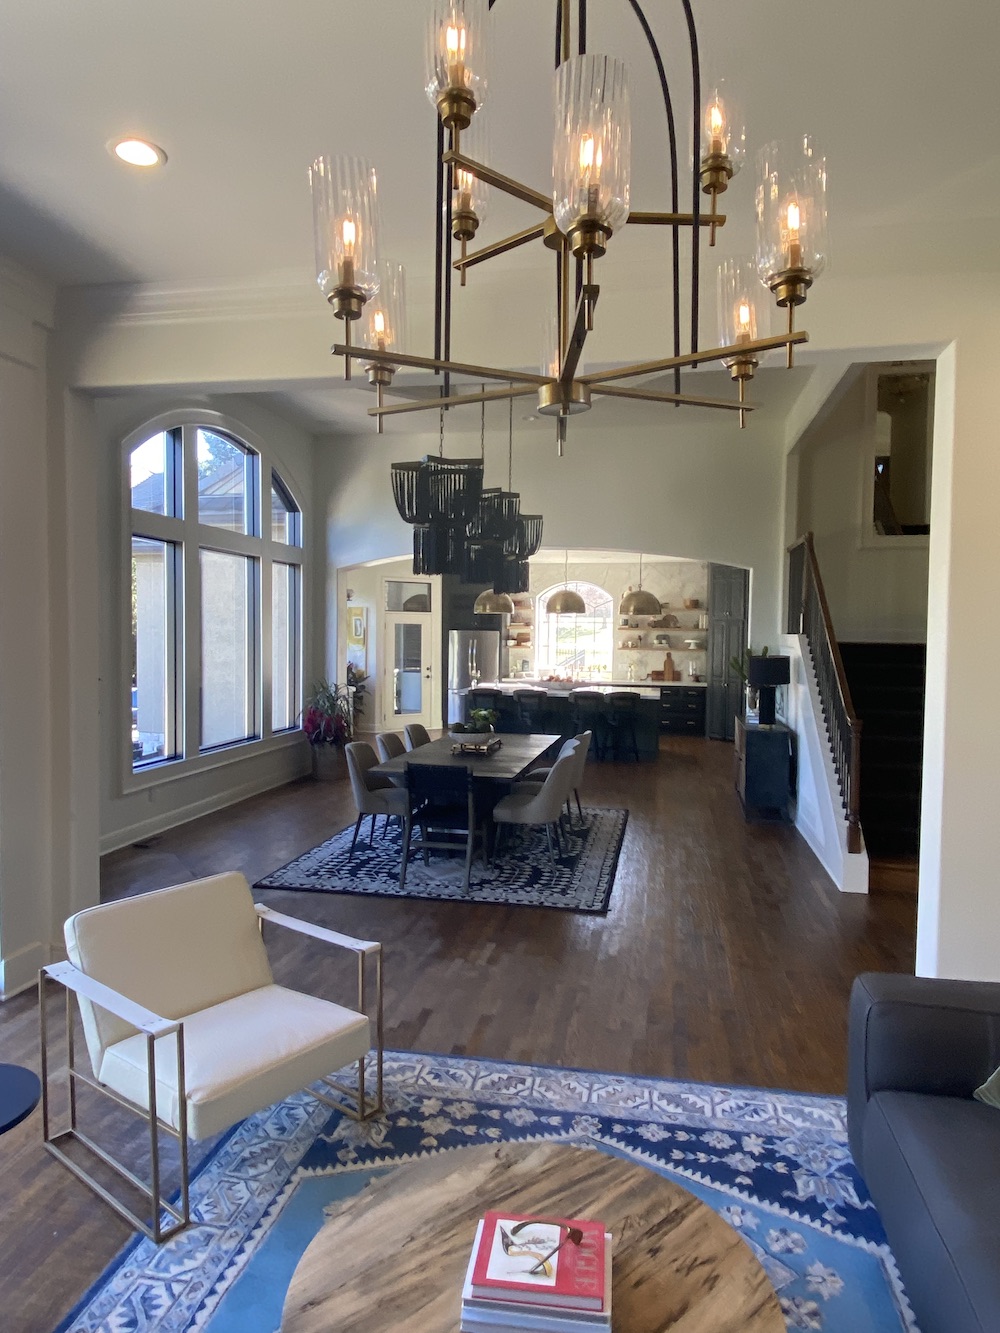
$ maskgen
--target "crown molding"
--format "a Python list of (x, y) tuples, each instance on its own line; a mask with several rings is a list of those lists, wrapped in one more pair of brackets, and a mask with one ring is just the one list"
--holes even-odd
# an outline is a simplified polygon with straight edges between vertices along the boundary
[(54, 327), (57, 290), (56, 285), (10, 259), (0, 256), (0, 303), (49, 331)]

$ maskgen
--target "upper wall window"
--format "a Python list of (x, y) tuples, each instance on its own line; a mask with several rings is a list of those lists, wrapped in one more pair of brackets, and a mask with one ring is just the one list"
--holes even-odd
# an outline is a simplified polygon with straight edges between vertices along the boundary
[(130, 483), (132, 508), (155, 514), (172, 515), (178, 512), (175, 496), (175, 469), (174, 465), (175, 443), (172, 432), (157, 432), (130, 452)]
[[(290, 489), (269, 462), (265, 443), (255, 448), (224, 429), (192, 422), (142, 436), (128, 448), (126, 485), (129, 525), (127, 597), (125, 608), (132, 771), (145, 770), (160, 764), (195, 759), (226, 747), (262, 741), (278, 732), (296, 729), (301, 708), (302, 644), (302, 519)], [(263, 522), (260, 475), (270, 478), (270, 523)]]
[(277, 473), (272, 472), (271, 483), (271, 535), (273, 541), (293, 546), (301, 546), (301, 533), (300, 514), (297, 506), (289, 494)]
[(256, 526), (258, 459), (256, 453), (227, 437), (208, 430), (197, 429), (198, 506), (199, 521), (203, 524), (249, 535), (255, 533)]

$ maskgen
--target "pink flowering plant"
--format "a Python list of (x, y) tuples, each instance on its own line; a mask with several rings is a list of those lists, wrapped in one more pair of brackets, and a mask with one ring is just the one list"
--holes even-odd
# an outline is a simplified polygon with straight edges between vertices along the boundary
[(343, 745), (351, 739), (351, 723), (350, 694), (347, 687), (322, 679), (314, 684), (305, 702), (301, 717), (303, 731), (311, 745)]

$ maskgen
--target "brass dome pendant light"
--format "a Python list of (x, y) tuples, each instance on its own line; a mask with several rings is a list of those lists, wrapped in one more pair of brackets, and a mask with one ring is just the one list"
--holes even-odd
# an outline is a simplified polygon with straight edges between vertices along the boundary
[(547, 601), (546, 612), (550, 615), (579, 615), (586, 614), (587, 608), (582, 596), (576, 591), (568, 587), (568, 548), (565, 552), (564, 569), (564, 587), (551, 596)]
[(662, 612), (662, 607), (658, 599), (651, 593), (642, 588), (642, 572), (643, 556), (640, 552), (639, 583), (639, 588), (633, 591), (631, 587), (622, 597), (618, 613), (623, 616), (659, 616)]
[(487, 588), (477, 597), (473, 609), (475, 615), (512, 615), (515, 609), (512, 599), (505, 593), (497, 593), (491, 588)]

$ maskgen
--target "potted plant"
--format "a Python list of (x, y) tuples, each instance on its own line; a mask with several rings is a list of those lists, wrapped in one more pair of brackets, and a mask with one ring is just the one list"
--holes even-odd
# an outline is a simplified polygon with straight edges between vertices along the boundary
[(312, 748), (314, 778), (325, 780), (346, 776), (346, 763), (343, 746), (351, 739), (351, 697), (349, 687), (321, 679), (312, 686), (305, 701), (301, 716), (302, 728)]
[(488, 734), (494, 732), (494, 725), (499, 719), (499, 714), (496, 710), (485, 708), (469, 710), (467, 723), (458, 723), (451, 725), (450, 734), (454, 737), (463, 737), (478, 734)]

